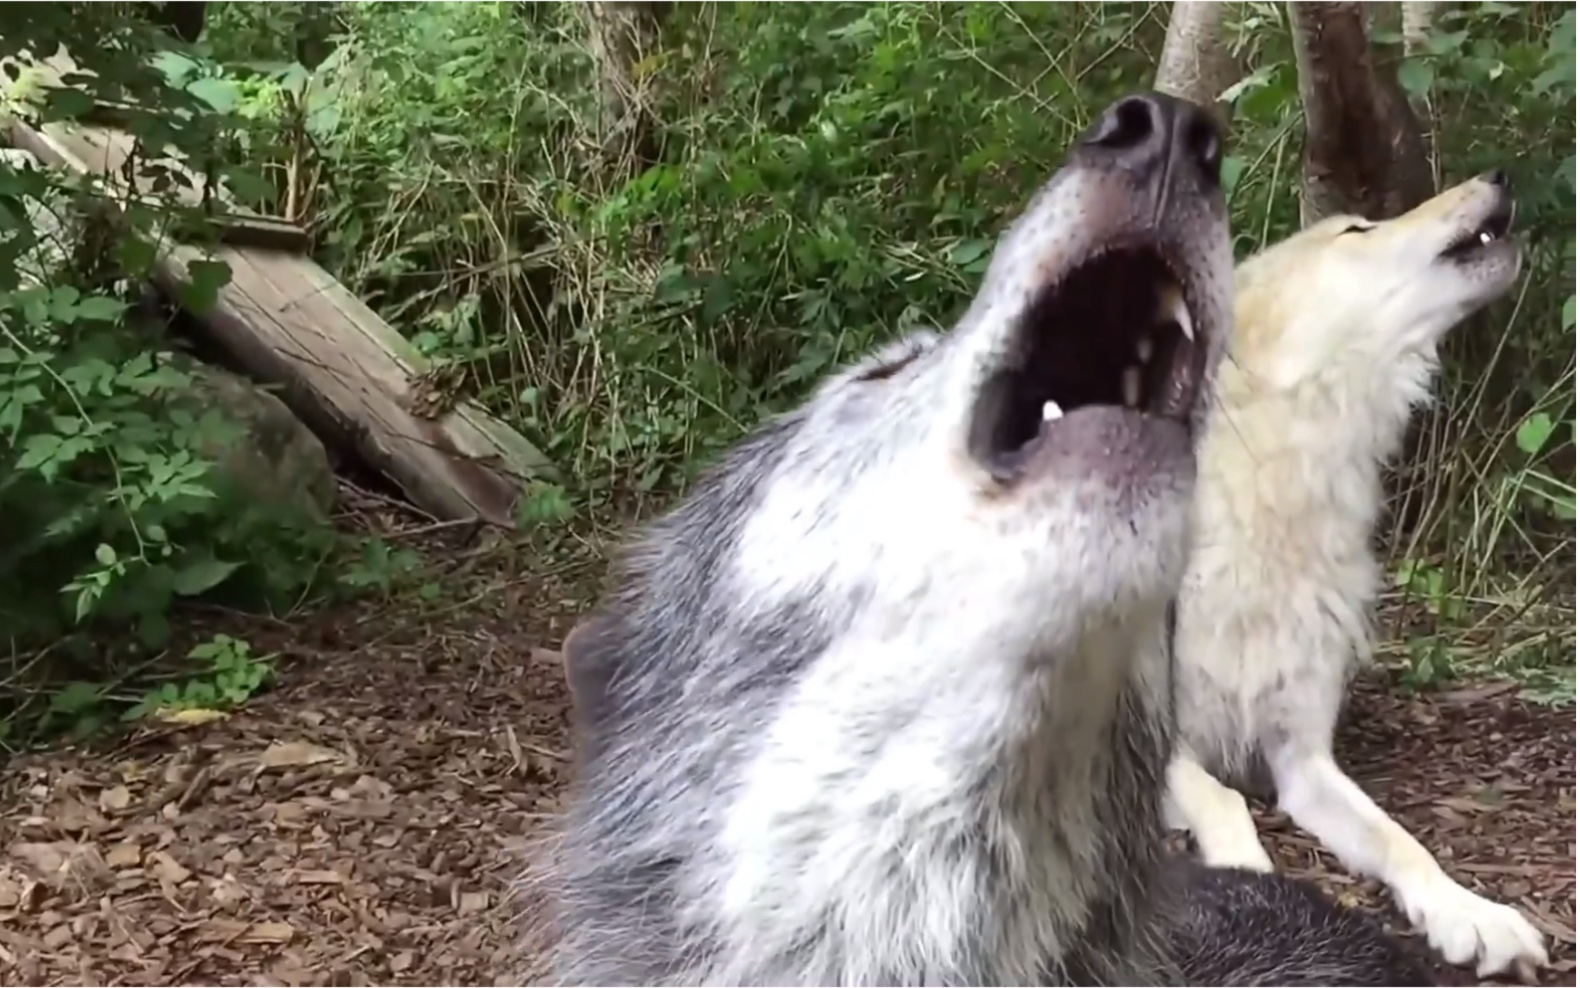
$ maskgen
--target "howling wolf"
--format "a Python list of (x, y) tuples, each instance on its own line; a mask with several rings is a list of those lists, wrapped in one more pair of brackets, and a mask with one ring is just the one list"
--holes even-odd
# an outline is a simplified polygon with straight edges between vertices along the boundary
[(1192, 558), (1179, 603), (1177, 650), (1181, 756), (1170, 768), (1171, 817), (1192, 830), (1206, 863), (1271, 870), (1242, 797), (1217, 779), (1253, 786), (1270, 775), (1281, 806), (1353, 870), (1380, 878), (1390, 887), (1403, 911), (1450, 963), (1476, 963), (1482, 977), (1516, 967), (1527, 977), (1548, 961), (1540, 933), (1512, 908), (1483, 899), (1450, 879), (1428, 851), (1387, 815), (1336, 765), (1332, 751), (1334, 729), (1351, 675), (1369, 653), (1369, 614), (1379, 575), (1370, 540), (1382, 501), (1381, 466), (1400, 449), (1412, 409), (1429, 397), (1439, 342), (1452, 327), (1510, 289), (1520, 269), (1520, 248), (1509, 236), (1514, 203), (1502, 172), (1492, 172), (1456, 186), (1397, 219), (1379, 224), (1348, 215), (1325, 219), (1240, 265), (1232, 339), (1203, 436)]
[(607, 598), (565, 643), (579, 771), (546, 882), (559, 907), (552, 980), (567, 985), (1418, 985), (1432, 982), (1380, 929), (1291, 880), (1165, 858), (1161, 787), (1174, 742), (1168, 616), (1186, 566), (1195, 466), (1193, 444), (1229, 318), (1232, 260), (1218, 175), (1220, 136), (1202, 109), (1159, 95), (1135, 95), (1110, 106), (1000, 241), (976, 299), (947, 335), (913, 335), (832, 376), (801, 408), (766, 424), (728, 453), (671, 513), (645, 530), (618, 562)]

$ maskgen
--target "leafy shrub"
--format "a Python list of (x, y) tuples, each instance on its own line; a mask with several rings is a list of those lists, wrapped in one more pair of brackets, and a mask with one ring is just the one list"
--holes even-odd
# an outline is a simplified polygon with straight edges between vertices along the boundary
[[(163, 649), (172, 636), (171, 618), (177, 601), (227, 590), (246, 602), (290, 600), (309, 584), (330, 537), (321, 525), (262, 507), (222, 482), (205, 450), (235, 438), (232, 424), (194, 401), (156, 322), (136, 315), (117, 286), (140, 282), (150, 274), (158, 245), (184, 213), (176, 197), (183, 180), (174, 171), (151, 166), (150, 199), (129, 209), (123, 223), (101, 222), (84, 185), (59, 173), (0, 162), (0, 434), (0, 621), (11, 662), (0, 712), (0, 738), (88, 709), (121, 674), (110, 657), (123, 630), (134, 630), (143, 651)], [(53, 49), (64, 40), (84, 71), (67, 79), (74, 89), (39, 97), (23, 72), (12, 92), (29, 98), (18, 107), (40, 122), (75, 117), (98, 100), (131, 99), (124, 126), (146, 144), (185, 152), (202, 171), (205, 149), (215, 147), (226, 123), (203, 98), (167, 82), (152, 58), (164, 39), (117, 5), (29, 7), (23, 15), (0, 14), (0, 57)], [(184, 303), (203, 310), (229, 276), (223, 264), (197, 262)]]

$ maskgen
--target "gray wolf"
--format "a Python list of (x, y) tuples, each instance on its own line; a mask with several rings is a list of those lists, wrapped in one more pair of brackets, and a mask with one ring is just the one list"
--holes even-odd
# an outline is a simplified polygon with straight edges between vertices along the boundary
[(562, 649), (573, 701), (578, 774), (548, 871), (535, 881), (557, 904), (552, 981), (567, 985), (1022, 985), (1430, 984), (1425, 972), (1375, 926), (1288, 879), (1165, 858), (1162, 787), (1173, 744), (1168, 614), (1186, 565), (1195, 471), (1194, 444), (1230, 314), (1232, 259), (1218, 174), (1220, 136), (1201, 108), (1147, 94), (1111, 105), (1000, 240), (976, 297), (948, 334), (917, 333), (832, 376), (799, 408), (762, 426), (723, 457), (675, 509), (640, 534), (614, 569), (610, 591)]
[(1244, 262), (1237, 271), (1234, 329), (1202, 440), (1192, 555), (1179, 602), (1176, 648), (1181, 755), (1170, 768), (1170, 820), (1191, 829), (1205, 863), (1271, 870), (1242, 795), (1219, 780), (1244, 788), (1271, 781), (1282, 809), (1335, 853), (1348, 868), (1386, 882), (1402, 910), (1449, 963), (1476, 963), (1482, 977), (1517, 967), (1527, 977), (1548, 960), (1541, 936), (1516, 910), (1475, 895), (1449, 877), (1425, 848), (1379, 808), (1335, 763), (1332, 736), (1351, 677), (1370, 654), (1370, 614), (1379, 576), (1370, 540), (1382, 499), (1381, 468), (1400, 448), (1412, 410), (1429, 398), (1440, 341), (1452, 327), (1510, 289), (1521, 266), (1520, 249), (1509, 235), (1514, 203), (1505, 178), (1495, 171), (1458, 185), (1394, 220), (1377, 224), (1351, 215), (1328, 218)]

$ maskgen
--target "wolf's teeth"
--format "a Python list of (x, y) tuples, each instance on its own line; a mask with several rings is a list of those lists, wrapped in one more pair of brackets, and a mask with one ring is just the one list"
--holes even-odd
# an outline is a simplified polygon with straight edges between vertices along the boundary
[(1481, 231), (1478, 236), (1479, 243), (1482, 245), (1490, 244), (1494, 238), (1492, 234), (1488, 231)]
[(1042, 418), (1044, 422), (1051, 422), (1056, 421), (1064, 415), (1063, 411), (1056, 402), (1050, 400), (1045, 403), (1042, 409)]
[(1150, 361), (1154, 351), (1154, 342), (1150, 336), (1143, 336), (1138, 339), (1136, 347), (1137, 358), (1143, 363)]
[(1121, 374), (1121, 388), (1124, 405), (1133, 408), (1139, 406), (1141, 395), (1141, 369), (1136, 366), (1127, 366)]
[(1194, 326), (1189, 312), (1181, 296), (1175, 295), (1175, 310), (1172, 316), (1186, 339), (1194, 342)]
[(1159, 299), (1159, 322), (1175, 322), (1187, 340), (1194, 341), (1194, 327), (1187, 307), (1184, 302), (1182, 292), (1178, 285), (1170, 284), (1162, 288)]

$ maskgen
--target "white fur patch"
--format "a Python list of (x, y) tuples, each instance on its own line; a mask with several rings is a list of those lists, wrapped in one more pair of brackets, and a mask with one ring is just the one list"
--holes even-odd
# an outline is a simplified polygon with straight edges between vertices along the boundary
[[(1039, 965), (1060, 954), (1057, 930), (1079, 929), (1101, 876), (1093, 873), (1099, 851), (1094, 788), (1110, 760), (1108, 730), (1123, 683), (1133, 681), (1160, 709), (1167, 701), (1168, 670), (1161, 644), (1162, 613), (1182, 566), (1187, 501), (1159, 504), (1139, 528), (1102, 511), (1106, 486), (1071, 483), (1022, 509), (982, 503), (955, 479), (927, 473), (950, 468), (935, 457), (871, 472), (841, 487), (775, 484), (744, 530), (733, 576), (743, 600), (838, 599), (841, 594), (868, 593), (860, 618), (785, 697), (754, 753), (722, 831), (728, 883), (716, 891), (717, 917), (744, 964), (812, 942), (824, 953), (816, 965), (832, 983), (873, 983), (893, 971), (932, 971), (947, 981), (989, 914), (999, 917), (997, 964), (1001, 983), (1035, 983)], [(1052, 772), (1054, 762), (1086, 773), (1062, 777), (1055, 807), (1025, 805), (1024, 773)], [(990, 881), (980, 859), (986, 842), (1017, 868)], [(1007, 781), (994, 806), (966, 788), (995, 777)], [(725, 958), (724, 971), (743, 980), (752, 975)], [(1026, 667), (1041, 655), (1047, 668)]]

